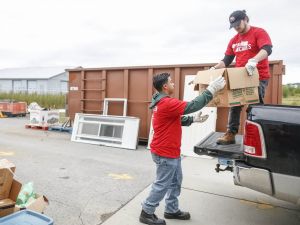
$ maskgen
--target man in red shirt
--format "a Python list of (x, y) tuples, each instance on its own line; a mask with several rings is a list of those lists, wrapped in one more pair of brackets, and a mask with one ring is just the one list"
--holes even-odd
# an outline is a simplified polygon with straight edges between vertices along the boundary
[[(253, 75), (254, 70), (257, 68), (258, 70), (260, 83), (259, 88), (259, 95), (260, 103), (263, 103), (265, 92), (270, 76), (268, 57), (272, 51), (272, 43), (268, 33), (264, 29), (252, 26), (249, 25), (249, 18), (246, 14), (246, 10), (234, 11), (229, 17), (230, 27), (235, 29), (238, 33), (231, 39), (226, 50), (224, 59), (219, 63), (210, 69), (217, 69), (229, 66), (236, 57), (236, 67), (246, 67), (249, 76)], [(238, 132), (240, 123), (240, 115), (242, 107), (241, 106), (231, 107), (230, 109), (228, 121), (227, 131), (223, 137), (220, 137), (217, 141), (218, 144), (226, 145), (235, 143), (235, 136)]]
[(154, 132), (153, 139), (150, 146), (153, 160), (156, 165), (156, 179), (152, 186), (151, 191), (148, 197), (142, 204), (142, 211), (140, 217), (140, 222), (151, 225), (166, 225), (165, 221), (158, 218), (154, 213), (161, 200), (166, 196), (165, 202), (166, 202), (164, 217), (168, 219), (190, 220), (190, 213), (184, 212), (179, 209), (178, 198), (180, 194), (182, 179), (182, 174), (180, 152), (182, 131), (180, 126), (188, 126), (195, 122), (203, 122), (203, 117), (201, 117), (201, 112), (193, 116), (182, 116), (188, 114), (199, 111), (201, 109), (212, 100), (214, 94), (225, 87), (225, 82), (224, 78), (220, 77), (213, 81), (211, 83), (203, 93), (190, 102), (181, 101), (170, 97), (174, 91), (174, 84), (171, 79), (170, 74), (165, 73), (154, 76), (153, 81), (153, 85), (158, 92), (154, 94), (150, 107), (153, 111), (153, 117), (152, 121)]

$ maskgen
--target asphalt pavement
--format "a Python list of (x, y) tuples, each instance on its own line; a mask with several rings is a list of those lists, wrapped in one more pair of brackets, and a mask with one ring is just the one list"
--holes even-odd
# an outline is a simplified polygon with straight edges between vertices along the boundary
[[(51, 201), (44, 214), (54, 219), (56, 225), (137, 225), (142, 202), (149, 192), (150, 184), (154, 180), (155, 170), (149, 151), (142, 145), (136, 151), (70, 142), (70, 134), (48, 131), (25, 129), (28, 118), (6, 118), (0, 120), (0, 158), (7, 158), (17, 165), (15, 178), (23, 183), (33, 181), (36, 192), (44, 195)], [(294, 205), (242, 187), (234, 186), (231, 172), (225, 172), (217, 174), (214, 170), (216, 159), (195, 157), (186, 157), (182, 160), (184, 177), (180, 205), (181, 209), (191, 211), (192, 219), (186, 222), (169, 220), (166, 224), (185, 224), (198, 225), (202, 224), (231, 225), (253, 224), (260, 225), (300, 225), (300, 208)], [(164, 206), (164, 201), (157, 210), (157, 214), (162, 218)]]

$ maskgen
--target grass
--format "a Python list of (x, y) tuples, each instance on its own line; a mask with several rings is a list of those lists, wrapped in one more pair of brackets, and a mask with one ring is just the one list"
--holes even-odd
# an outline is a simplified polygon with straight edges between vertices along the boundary
[(290, 96), (282, 99), (282, 104), (287, 105), (289, 105), (300, 106), (300, 95), (298, 94), (299, 95)]
[(34, 93), (30, 94), (24, 93), (0, 93), (0, 100), (9, 100), (22, 101), (27, 102), (28, 105), (33, 102), (37, 102), (41, 107), (45, 108), (49, 108), (58, 109), (65, 108), (66, 100), (66, 95), (62, 94), (51, 95), (49, 94), (40, 94)]

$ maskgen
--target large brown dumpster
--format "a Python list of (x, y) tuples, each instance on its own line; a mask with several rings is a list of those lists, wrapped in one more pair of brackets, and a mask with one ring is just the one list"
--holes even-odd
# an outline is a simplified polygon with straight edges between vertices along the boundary
[[(140, 140), (147, 140), (150, 127), (151, 112), (148, 108), (152, 95), (154, 91), (152, 87), (152, 79), (153, 75), (163, 72), (169, 72), (175, 83), (175, 92), (173, 97), (183, 99), (185, 75), (194, 75), (200, 70), (205, 70), (216, 64), (213, 63), (206, 64), (171, 65), (155, 66), (120, 67), (100, 68), (84, 68), (68, 69), (69, 75), (68, 114), (73, 119), (76, 113), (80, 112), (85, 113), (93, 113), (97, 114), (102, 113), (103, 107), (103, 102), (104, 98), (128, 98), (128, 106), (127, 115), (138, 117), (141, 119), (139, 136)], [(282, 94), (282, 76), (285, 70), (282, 60), (270, 61), (270, 69), (272, 76), (270, 80), (265, 99), (266, 103), (271, 104), (281, 104)], [(228, 108), (218, 108), (217, 131), (223, 131), (226, 129)], [(109, 109), (109, 113), (115, 115), (122, 115), (123, 110), (122, 103), (115, 102), (110, 104)], [(242, 122), (245, 118), (245, 113), (242, 117)]]

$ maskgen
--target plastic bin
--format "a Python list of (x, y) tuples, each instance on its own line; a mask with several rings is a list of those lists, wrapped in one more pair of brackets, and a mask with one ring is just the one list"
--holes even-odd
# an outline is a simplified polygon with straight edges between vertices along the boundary
[(2, 218), (0, 218), (0, 224), (3, 225), (52, 225), (54, 224), (52, 219), (49, 218), (44, 215), (28, 210), (23, 210), (18, 212)]

